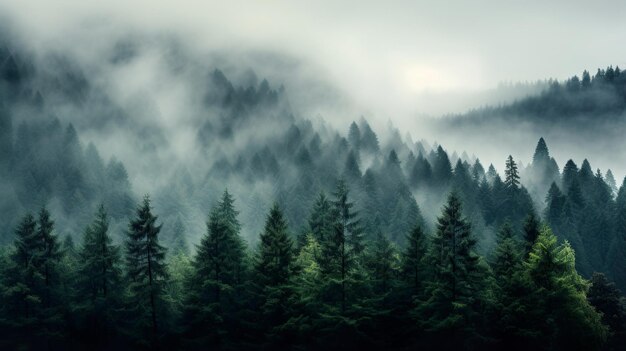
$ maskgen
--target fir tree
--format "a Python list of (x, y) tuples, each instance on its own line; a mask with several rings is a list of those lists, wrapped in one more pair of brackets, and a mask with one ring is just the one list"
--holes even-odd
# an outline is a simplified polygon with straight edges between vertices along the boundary
[(354, 205), (349, 199), (349, 189), (347, 184), (344, 180), (340, 180), (337, 184), (334, 194), (334, 200), (332, 201), (333, 211), (336, 217), (335, 231), (340, 230), (349, 250), (356, 256), (360, 255), (364, 251), (363, 230), (357, 217), (358, 213), (353, 209)]
[(436, 184), (442, 186), (447, 185), (452, 177), (452, 167), (449, 159), (447, 154), (440, 145), (436, 152), (436, 157), (434, 162), (432, 171), (433, 175), (433, 179)]
[(2, 324), (8, 324), (7, 339), (14, 338), (16, 342), (21, 342), (33, 332), (32, 328), (39, 324), (42, 308), (42, 292), (43, 278), (41, 274), (40, 259), (42, 248), (42, 242), (37, 235), (35, 218), (31, 214), (27, 214), (22, 218), (15, 231), (14, 251), (10, 254), (8, 262), (9, 266), (3, 269), (2, 284), (2, 303), (0, 307), (2, 317), (8, 319), (9, 323), (3, 321)]
[(421, 293), (426, 275), (426, 262), (425, 258), (427, 250), (427, 244), (425, 235), (420, 225), (416, 225), (407, 236), (406, 240), (407, 244), (406, 248), (402, 255), (402, 271), (404, 279), (406, 280), (411, 287), (412, 293), (413, 296), (417, 296)]
[(351, 124), (349, 129), (348, 140), (351, 146), (354, 150), (358, 150), (360, 149), (361, 139), (361, 133), (359, 128), (355, 122), (353, 121)]
[(379, 231), (376, 236), (372, 246), (369, 249), (367, 260), (367, 267), (369, 270), (371, 282), (374, 295), (383, 296), (388, 293), (394, 287), (395, 283), (396, 271), (398, 268), (397, 256), (394, 248), (391, 242)]
[(505, 179), (504, 183), (508, 189), (518, 189), (520, 182), (519, 180), (520, 178), (517, 165), (510, 154), (506, 162), (505, 175)]
[(494, 296), (495, 321), (494, 328), (501, 347), (507, 349), (522, 349), (526, 346), (524, 342), (525, 336), (529, 333), (528, 322), (525, 318), (526, 303), (525, 296), (530, 293), (523, 279), (522, 252), (516, 240), (510, 223), (505, 222), (498, 233), (498, 241), (494, 253), (492, 267), (495, 279)]
[(549, 160), (549, 153), (548, 148), (542, 136), (539, 140), (534, 153), (533, 158), (533, 165), (545, 165)]
[(153, 215), (149, 197), (145, 196), (141, 205), (137, 208), (135, 218), (131, 219), (128, 227), (125, 248), (126, 274), (129, 285), (129, 298), (134, 324), (138, 328), (137, 332), (140, 336), (140, 340), (148, 334), (151, 342), (155, 342), (160, 333), (165, 330), (159, 328), (167, 321), (161, 314), (165, 311), (163, 296), (163, 289), (167, 276), (165, 261), (166, 249), (159, 244), (159, 233), (162, 225), (156, 225), (157, 217)]
[(409, 180), (409, 184), (414, 187), (418, 187), (431, 184), (432, 178), (432, 169), (430, 164), (427, 159), (423, 157), (422, 153), (419, 154), (411, 171)]
[(113, 244), (108, 232), (109, 224), (108, 215), (101, 204), (94, 220), (85, 230), (83, 238), (83, 245), (78, 254), (79, 258), (78, 273), (78, 290), (79, 302), (76, 309), (81, 318), (81, 325), (86, 331), (86, 339), (105, 344), (107, 335), (115, 330), (121, 302), (121, 258), (119, 248)]
[(312, 233), (318, 242), (322, 242), (330, 235), (333, 230), (333, 224), (334, 220), (332, 210), (332, 205), (323, 192), (321, 192), (316, 200), (311, 214), (308, 223)]
[(447, 345), (451, 347), (476, 343), (479, 337), (481, 311), (484, 307), (481, 295), (485, 286), (484, 269), (480, 266), (479, 259), (475, 252), (476, 242), (471, 233), (471, 225), (462, 215), (461, 203), (457, 195), (453, 192), (448, 198), (441, 215), (437, 220), (437, 231), (432, 240), (429, 263), (433, 271), (431, 279), (427, 284), (425, 300), (417, 308), (417, 315), (423, 316), (422, 324), (426, 330), (445, 336)]
[(354, 151), (351, 150), (348, 154), (345, 165), (344, 170), (344, 174), (346, 178), (352, 181), (355, 181), (360, 179), (362, 175), (359, 166), (357, 158)]
[(263, 323), (262, 327), (270, 336), (272, 343), (285, 342), (285, 340), (280, 340), (281, 336), (278, 328), (287, 322), (292, 312), (289, 302), (292, 298), (294, 292), (291, 283), (293, 264), (292, 242), (289, 236), (286, 222), (278, 205), (274, 204), (266, 219), (265, 228), (260, 237), (260, 242), (256, 253), (254, 265), (254, 278), (260, 289), (260, 309)]
[(573, 251), (567, 242), (557, 246), (557, 239), (549, 228), (544, 226), (541, 231), (525, 264), (526, 274), (534, 302), (528, 313), (536, 318), (532, 324), (538, 331), (537, 346), (547, 346), (559, 350), (582, 349), (599, 349), (606, 339), (607, 335), (606, 327), (602, 325), (600, 316), (587, 301), (585, 293), (588, 283), (576, 272)]
[(536, 215), (534, 211), (531, 211), (527, 216), (524, 222), (523, 228), (524, 238), (524, 251), (526, 256), (530, 252), (539, 234), (540, 230), (540, 225), (539, 220)]
[(185, 308), (184, 317), (187, 322), (185, 326), (185, 335), (196, 346), (206, 343), (214, 344), (223, 346), (232, 337), (231, 333), (239, 323), (238, 314), (240, 310), (243, 285), (246, 272), (245, 261), (245, 245), (239, 236), (240, 226), (232, 197), (226, 190), (221, 199), (211, 210), (207, 224), (207, 233), (201, 240), (196, 252), (193, 262), (193, 271), (186, 285), (188, 293), (185, 299)]
[(602, 313), (602, 321), (609, 327), (612, 334), (613, 346), (617, 348), (618, 340), (623, 340), (625, 332), (626, 312), (621, 301), (622, 297), (621, 293), (614, 283), (609, 281), (603, 273), (594, 272), (592, 276), (591, 283), (587, 296), (589, 302), (598, 312)]
[(570, 159), (571, 160), (568, 160), (563, 169), (562, 180), (562, 189), (566, 190), (569, 189), (572, 183), (578, 176), (578, 168), (576, 164)]

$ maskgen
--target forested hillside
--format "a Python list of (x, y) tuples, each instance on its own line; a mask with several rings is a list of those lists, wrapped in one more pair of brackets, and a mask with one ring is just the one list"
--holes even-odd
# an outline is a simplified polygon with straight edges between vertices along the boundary
[[(190, 112), (179, 127), (159, 118), (141, 96), (119, 101), (98, 76), (64, 56), (37, 56), (6, 41), (0, 51), (0, 346), (4, 349), (160, 349), (413, 349), (420, 346), (441, 349), (618, 349), (624, 337), (624, 301), (619, 289), (626, 290), (626, 182), (618, 182), (610, 169), (593, 169), (589, 161), (555, 160), (543, 138), (525, 147), (535, 152), (531, 161), (511, 156), (494, 165), (481, 164), (480, 159), (437, 143), (436, 134), (416, 143), (393, 127), (376, 133), (365, 118), (356, 119), (345, 131), (298, 113), (298, 107), (291, 106), (288, 89), (257, 78), (253, 73), (235, 83), (219, 67), (194, 65), (181, 51), (171, 55), (178, 64), (164, 67), (193, 81)], [(579, 113), (616, 116), (623, 112), (624, 74), (611, 67), (591, 77), (587, 74), (496, 112), (532, 111), (539, 118), (577, 118)], [(112, 70), (131, 64), (139, 54), (119, 49), (108, 61)], [(181, 138), (189, 145), (178, 159), (173, 149)], [(122, 143), (123, 156), (106, 149)], [(505, 152), (514, 156), (520, 151), (511, 146)], [(109, 141), (93, 135), (115, 135)], [(479, 118), (492, 118), (488, 109)]]

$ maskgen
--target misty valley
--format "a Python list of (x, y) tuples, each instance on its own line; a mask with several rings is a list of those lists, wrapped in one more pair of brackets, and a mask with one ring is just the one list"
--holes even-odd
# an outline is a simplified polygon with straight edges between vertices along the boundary
[[(370, 115), (354, 112), (344, 124), (337, 115), (309, 113), (316, 100), (303, 101), (307, 88), (280, 78), (228, 54), (200, 56), (172, 38), (128, 36), (105, 45), (89, 58), (53, 49), (37, 50), (12, 35), (0, 35), (0, 350), (108, 350), (145, 349), (182, 350), (618, 350), (626, 348), (626, 179), (622, 157), (626, 102), (626, 74), (615, 65), (560, 81), (554, 80), (513, 101), (425, 120), (423, 130), (377, 124)], [(589, 151), (587, 159), (569, 150), (579, 139), (615, 148)], [(479, 151), (490, 148), (511, 156), (496, 159)], [(524, 128), (524, 142), (505, 142)], [(326, 90), (325, 85), (310, 82), (310, 94)], [(250, 62), (282, 60), (257, 54)], [(140, 80), (147, 88), (130, 90)]]

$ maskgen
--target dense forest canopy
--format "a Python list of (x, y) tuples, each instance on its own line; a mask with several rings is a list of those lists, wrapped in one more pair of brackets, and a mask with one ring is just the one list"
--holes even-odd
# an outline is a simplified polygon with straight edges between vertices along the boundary
[[(531, 160), (519, 160), (513, 147), (499, 164), (484, 164), (465, 150), (403, 136), (397, 128), (377, 132), (365, 118), (357, 118), (345, 131), (298, 113), (289, 100), (289, 90), (248, 72), (236, 84), (220, 67), (196, 66), (187, 72), (185, 58), (173, 53), (169, 59), (179, 63), (169, 68), (194, 78), (193, 111), (184, 121), (188, 133), (174, 137), (155, 111), (142, 97), (123, 105), (102, 85), (67, 56), (37, 56), (7, 40), (0, 43), (0, 347), (8, 349), (155, 348), (194, 349), (320, 349), (324, 348), (399, 349), (435, 346), (439, 349), (617, 349), (625, 336), (623, 292), (626, 288), (626, 184), (607, 169), (592, 168), (590, 160), (555, 159), (544, 137), (526, 147), (534, 152)], [(576, 120), (581, 125), (620, 118), (626, 105), (626, 74), (611, 67), (550, 85), (544, 92), (501, 107), (481, 109), (440, 122), (479, 125), (504, 115), (539, 124)], [(113, 67), (129, 65), (137, 48), (128, 43), (117, 47), (107, 64)], [(108, 143), (91, 135), (125, 133), (119, 141), (131, 156), (104, 151)], [(180, 137), (191, 146), (180, 160), (171, 153)]]

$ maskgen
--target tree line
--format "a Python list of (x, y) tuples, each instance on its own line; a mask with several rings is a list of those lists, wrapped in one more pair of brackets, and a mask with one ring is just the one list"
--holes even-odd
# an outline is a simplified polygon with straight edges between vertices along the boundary
[[(170, 252), (158, 241), (161, 228), (147, 195), (129, 221), (123, 245), (115, 245), (111, 239), (106, 209), (101, 205), (78, 246), (70, 239), (61, 240), (55, 233), (55, 224), (46, 208), (23, 217), (15, 230), (14, 245), (1, 253), (0, 345), (6, 349), (120, 349), (131, 348), (168, 349), (322, 349), (326, 348), (399, 349), (426, 347), (441, 349), (498, 349), (589, 350), (615, 347), (624, 333), (624, 313), (618, 289), (601, 274), (595, 274), (590, 283), (576, 272), (574, 251), (567, 241), (559, 243), (549, 227), (532, 212), (527, 214), (520, 234), (508, 220), (499, 227), (496, 247), (486, 256), (479, 256), (472, 222), (464, 215), (463, 201), (456, 190), (449, 193), (431, 234), (418, 222), (406, 234), (404, 246), (395, 245), (380, 231), (371, 238), (364, 236), (362, 217), (356, 210), (347, 182), (339, 180), (331, 197), (320, 192), (308, 217), (310, 231), (296, 236), (290, 229), (280, 205), (274, 203), (268, 214), (256, 248), (250, 251), (240, 235), (241, 227), (233, 196), (226, 190), (207, 216), (206, 233), (191, 254), (183, 246)], [(517, 187), (517, 175), (511, 166), (505, 180), (508, 187)]]

